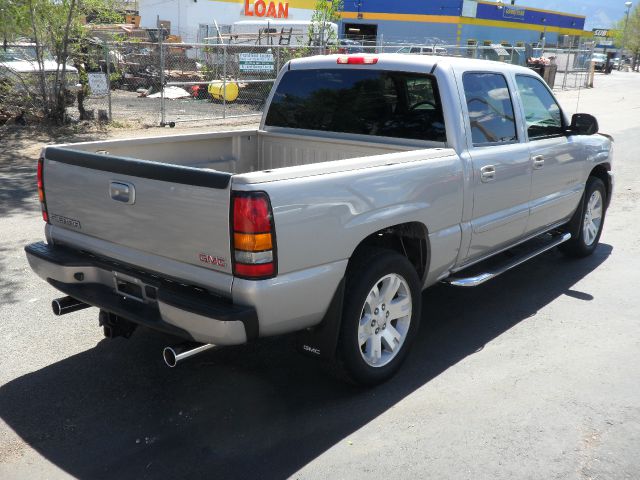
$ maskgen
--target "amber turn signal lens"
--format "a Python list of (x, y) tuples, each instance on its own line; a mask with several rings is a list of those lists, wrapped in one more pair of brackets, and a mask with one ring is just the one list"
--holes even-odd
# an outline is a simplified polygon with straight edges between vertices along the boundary
[(264, 234), (254, 234), (234, 233), (234, 246), (236, 249), (248, 251), (263, 251), (272, 249), (272, 238), (270, 233)]

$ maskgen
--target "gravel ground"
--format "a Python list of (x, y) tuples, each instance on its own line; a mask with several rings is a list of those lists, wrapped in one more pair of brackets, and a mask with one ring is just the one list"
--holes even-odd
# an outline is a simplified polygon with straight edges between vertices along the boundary
[[(264, 93), (241, 90), (241, 95), (237, 101), (228, 103), (225, 108), (222, 102), (203, 99), (185, 98), (165, 100), (165, 122), (188, 123), (190, 127), (206, 125), (210, 127), (219, 123), (224, 115), (230, 117), (260, 114), (266, 94), (270, 88), (271, 84), (260, 84), (259, 89), (267, 89)], [(135, 92), (115, 89), (112, 93), (112, 117), (115, 122), (152, 126), (159, 126), (161, 119), (161, 98), (153, 98), (141, 97)], [(97, 120), (99, 110), (108, 111), (108, 99), (105, 97), (89, 98), (85, 101), (85, 109), (94, 111), (94, 115)], [(73, 106), (68, 109), (69, 116), (75, 119), (78, 115), (77, 107)]]
[(43, 142), (169, 133), (169, 129), (42, 133), (34, 130), (0, 129), (0, 456), (0, 479), (63, 478), (246, 478), (355, 479), (372, 477), (455, 479), (636, 479), (640, 470), (640, 297), (636, 291), (640, 281), (640, 169), (637, 139), (640, 134), (640, 74), (617, 72), (610, 76), (596, 76), (596, 89), (559, 93), (565, 110), (591, 112), (598, 116), (602, 130), (616, 137), (616, 188), (599, 249), (588, 259), (570, 262), (553, 250), (478, 288), (462, 290), (438, 285), (424, 293), (424, 320), (415, 346), (398, 377), (370, 391), (355, 389), (327, 375), (323, 366), (292, 351), (287, 338), (270, 339), (251, 345), (210, 351), (171, 371), (161, 363), (161, 348), (173, 340), (153, 332), (139, 331), (130, 339), (105, 340), (97, 326), (97, 313), (92, 308), (54, 319), (49, 304), (56, 292), (30, 272), (21, 247), (43, 237), (35, 196), (34, 161)]

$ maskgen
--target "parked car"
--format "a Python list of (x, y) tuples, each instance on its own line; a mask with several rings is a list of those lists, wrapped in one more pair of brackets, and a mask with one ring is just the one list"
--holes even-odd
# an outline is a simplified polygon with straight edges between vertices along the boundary
[[(37, 59), (35, 44), (28, 43), (10, 44), (7, 48), (0, 47), (0, 82), (9, 83), (14, 90), (21, 91), (27, 91), (39, 93), (39, 76), (41, 72)], [(70, 103), (72, 104), (81, 86), (78, 72), (76, 68), (70, 65), (66, 65), (66, 70), (63, 87)], [(50, 90), (54, 88), (56, 72), (61, 72), (62, 65), (45, 52), (43, 66), (46, 77), (47, 86)]]
[(396, 53), (422, 54), (423, 55), (447, 55), (448, 51), (445, 47), (434, 45), (430, 46), (408, 46), (400, 48)]
[(351, 39), (341, 39), (337, 41), (338, 45), (338, 52), (343, 54), (348, 53), (361, 53), (366, 52), (362, 43)]
[(188, 342), (164, 349), (164, 360), (171, 366), (214, 345), (238, 345), (263, 337), (296, 332), (301, 351), (337, 362), (356, 383), (376, 384), (396, 373), (416, 336), (422, 313), (422, 290), (441, 281), (458, 287), (474, 287), (556, 246), (574, 258), (590, 255), (597, 248), (612, 190), (612, 139), (598, 133), (597, 120), (588, 114), (574, 114), (570, 121), (544, 81), (530, 69), (492, 61), (392, 54), (370, 55), (322, 55), (288, 61), (277, 77), (258, 129), (69, 144), (44, 147), (38, 165), (37, 182), (47, 241), (25, 246), (30, 267), (65, 296), (53, 301), (54, 314), (63, 314), (95, 305), (106, 337), (130, 336), (138, 324), (166, 332)]
[(602, 71), (604, 71), (605, 68), (607, 63), (607, 58), (606, 54), (600, 53), (593, 53), (591, 57), (590, 61), (594, 62), (594, 66), (595, 70)]

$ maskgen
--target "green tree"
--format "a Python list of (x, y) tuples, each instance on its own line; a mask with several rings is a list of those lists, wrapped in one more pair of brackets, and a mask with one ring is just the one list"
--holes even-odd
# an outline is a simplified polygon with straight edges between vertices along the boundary
[(27, 18), (24, 14), (24, 10), (20, 4), (15, 0), (0, 0), (0, 40), (2, 43), (2, 47), (6, 49), (8, 43), (13, 41), (24, 31), (27, 26)]
[(311, 19), (311, 24), (308, 31), (309, 41), (309, 45), (324, 46), (334, 43), (337, 39), (337, 33), (327, 24), (336, 23), (340, 20), (343, 8), (343, 4), (342, 0), (316, 0)]
[[(65, 115), (68, 98), (67, 83), (67, 64), (76, 63), (76, 57), (85, 50), (84, 41), (88, 33), (85, 22), (88, 17), (97, 23), (122, 21), (122, 15), (117, 12), (111, 0), (0, 0), (11, 5), (11, 17), (7, 18), (14, 21), (13, 27), (4, 26), (8, 38), (25, 37), (35, 44), (37, 77), (32, 94), (38, 95), (44, 116), (57, 123), (62, 123), (65, 119)], [(45, 61), (51, 55), (57, 62), (56, 72), (50, 73), (45, 72)]]
[(638, 67), (638, 62), (640, 55), (640, 6), (636, 6), (629, 14), (628, 21), (626, 15), (616, 23), (614, 36), (616, 45), (628, 52), (631, 52), (632, 56), (632, 68), (635, 69)]

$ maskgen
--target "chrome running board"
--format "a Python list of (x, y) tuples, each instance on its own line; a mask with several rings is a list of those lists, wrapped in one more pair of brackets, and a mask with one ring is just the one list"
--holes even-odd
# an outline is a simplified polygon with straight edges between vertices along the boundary
[[(441, 281), (453, 286), (464, 287), (474, 287), (492, 279), (505, 272), (545, 252), (571, 239), (571, 233), (564, 233), (553, 237), (547, 242), (521, 255), (511, 259), (506, 263), (489, 268), (482, 272), (468, 277), (450, 276)], [(463, 271), (457, 273), (464, 273)]]

